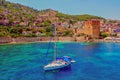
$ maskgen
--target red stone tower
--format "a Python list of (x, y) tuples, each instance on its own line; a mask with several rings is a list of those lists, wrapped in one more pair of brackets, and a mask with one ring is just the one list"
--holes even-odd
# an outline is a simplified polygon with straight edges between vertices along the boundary
[(86, 34), (86, 35), (91, 37), (94, 38), (99, 38), (100, 34), (100, 21), (98, 20), (87, 20), (89, 21), (85, 21), (84, 24), (84, 34)]

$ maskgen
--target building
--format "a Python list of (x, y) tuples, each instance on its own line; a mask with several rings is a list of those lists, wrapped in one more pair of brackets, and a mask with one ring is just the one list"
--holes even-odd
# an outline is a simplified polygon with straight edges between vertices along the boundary
[(100, 34), (100, 21), (95, 19), (96, 20), (89, 20), (84, 22), (84, 33), (85, 35), (90, 37), (93, 38), (99, 38)]

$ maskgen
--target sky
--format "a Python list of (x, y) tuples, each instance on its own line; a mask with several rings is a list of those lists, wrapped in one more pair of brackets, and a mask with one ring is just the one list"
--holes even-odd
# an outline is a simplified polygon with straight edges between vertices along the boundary
[(79, 15), (84, 14), (89, 14), (103, 17), (107, 19), (115, 19), (120, 20), (120, 0), (6, 0), (14, 3), (17, 3), (28, 6), (32, 8), (40, 10), (49, 9), (57, 10), (57, 11), (67, 14), (76, 15), (81, 14)]

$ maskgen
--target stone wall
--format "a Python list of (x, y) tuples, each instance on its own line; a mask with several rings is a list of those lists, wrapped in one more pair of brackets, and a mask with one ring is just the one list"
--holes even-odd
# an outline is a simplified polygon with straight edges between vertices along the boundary
[[(15, 43), (28, 42), (37, 42), (42, 41), (40, 42), (45, 41), (50, 41), (50, 37), (21, 37), (17, 38), (0, 38), (0, 44), (9, 43)], [(73, 38), (71, 37), (59, 37), (58, 36), (57, 41), (72, 41)], [(51, 40), (54, 41), (54, 38)]]
[(13, 41), (12, 38), (0, 38), (0, 44), (5, 43), (11, 43)]
[(26, 37), (20, 37), (22, 38), (17, 38), (13, 39), (13, 42), (17, 42), (15, 43), (22, 42), (30, 42), (43, 41), (48, 41), (49, 39), (49, 37), (28, 37), (30, 38)]

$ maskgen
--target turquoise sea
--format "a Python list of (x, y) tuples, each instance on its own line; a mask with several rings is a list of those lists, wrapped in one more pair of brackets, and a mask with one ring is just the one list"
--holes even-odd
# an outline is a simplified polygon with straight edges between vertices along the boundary
[(0, 45), (0, 80), (120, 80), (120, 43), (89, 43), (69, 42), (58, 42), (57, 45), (57, 56), (62, 56), (67, 55), (72, 57), (76, 62), (71, 65), (71, 67), (65, 68), (67, 69), (48, 71), (46, 73), (43, 69), (44, 62), (47, 60), (47, 62), (49, 62), (53, 60), (53, 44), (51, 44), (51, 45), (47, 59), (45, 56), (47, 49), (48, 44), (47, 42), (43, 42), (41, 43), (34, 43), (16, 44)]

